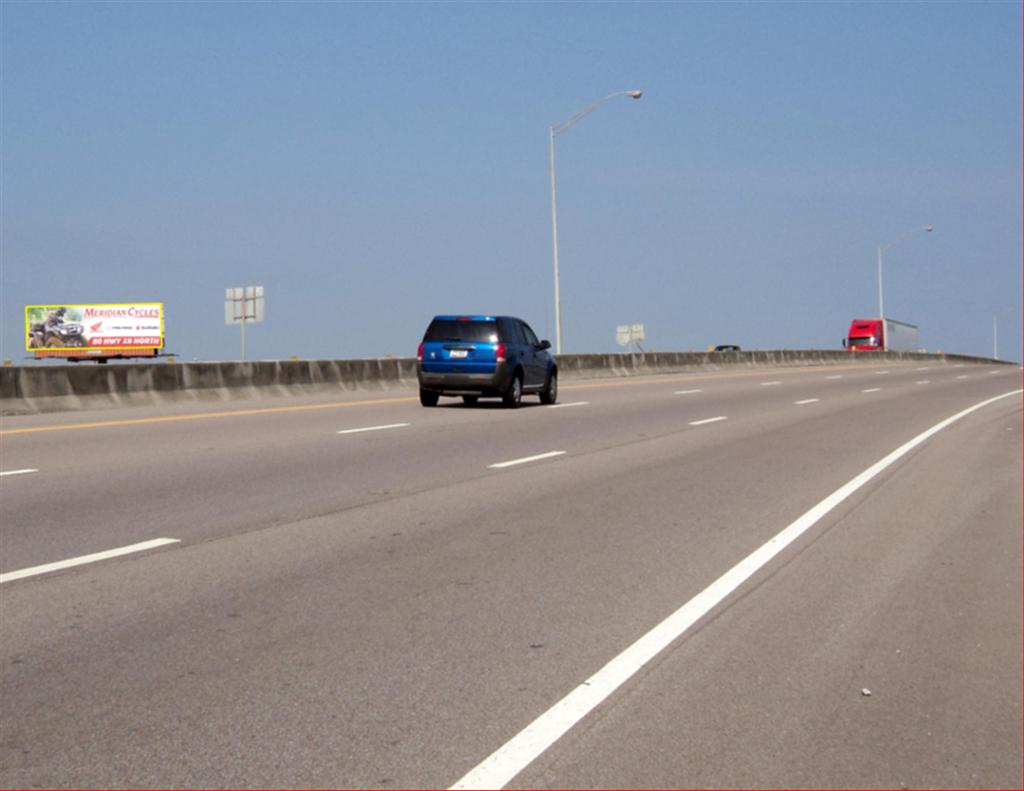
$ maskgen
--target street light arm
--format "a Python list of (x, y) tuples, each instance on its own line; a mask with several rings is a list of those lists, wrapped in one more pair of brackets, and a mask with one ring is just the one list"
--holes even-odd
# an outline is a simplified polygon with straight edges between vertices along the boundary
[(610, 99), (620, 96), (629, 96), (634, 99), (638, 99), (642, 96), (642, 91), (636, 90), (614, 92), (594, 102), (569, 118), (559, 123), (551, 125), (551, 135), (555, 136), (566, 130), (575, 123), (589, 114), (599, 106)]
[(927, 232), (931, 232), (935, 229), (930, 224), (910, 229), (895, 239), (885, 244), (879, 245), (880, 250), (885, 251), (897, 243), (905, 239), (919, 231)]

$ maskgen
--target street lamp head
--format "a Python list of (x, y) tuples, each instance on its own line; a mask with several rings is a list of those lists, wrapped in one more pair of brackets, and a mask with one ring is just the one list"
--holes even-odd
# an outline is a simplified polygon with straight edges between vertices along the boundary
[(637, 99), (641, 98), (643, 92), (640, 90), (633, 90), (625, 93), (632, 98)]
[(923, 231), (928, 232), (932, 232), (935, 228), (931, 225), (926, 225), (924, 226), (923, 227)]

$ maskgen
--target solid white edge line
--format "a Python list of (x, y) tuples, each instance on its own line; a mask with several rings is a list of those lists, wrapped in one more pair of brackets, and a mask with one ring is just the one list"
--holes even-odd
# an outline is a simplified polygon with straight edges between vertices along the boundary
[(693, 389), (691, 390), (687, 390), (675, 391), (674, 394), (676, 395), (697, 394), (703, 391), (699, 389)]
[(1024, 390), (1018, 390), (983, 401), (942, 421), (898, 448), (835, 491), (729, 570), (697, 595), (610, 661), (454, 784), (449, 789), (501, 789), (577, 723), (663, 650), (680, 637), (695, 623), (784, 549), (851, 495), (902, 457), (940, 431), (973, 412), (1005, 398), (1021, 394)]
[(39, 469), (26, 468), (28, 469), (23, 469), (0, 472), (0, 477), (7, 476), (19, 475), (35, 473), (39, 472)]
[(567, 451), (554, 451), (532, 456), (489, 465), (488, 468), (495, 469), (505, 468), (534, 461), (540, 460), (557, 456), (564, 455)]
[(782, 381), (769, 381), (767, 382), (762, 382), (761, 381), (760, 386), (769, 386), (780, 385)]
[(553, 409), (558, 408), (564, 408), (581, 406), (590, 404), (586, 401), (580, 401), (578, 402), (573, 402), (557, 404), (550, 405), (549, 408)]
[(810, 399), (799, 400), (794, 402), (795, 405), (803, 405), (818, 402), (821, 400), (817, 398), (808, 398)]
[(727, 416), (719, 416), (715, 417), (691, 422), (687, 425), (694, 426), (699, 426), (711, 423), (727, 420)]
[(843, 375), (831, 375), (826, 377), (824, 377), (828, 380), (832, 380), (839, 379), (843, 378)]
[(867, 393), (878, 392), (882, 389), (880, 388), (867, 388), (869, 389), (864, 389), (860, 392)]
[(0, 583), (9, 582), (15, 580), (91, 563), (107, 559), (148, 550), (171, 544), (180, 543), (179, 539), (159, 538), (123, 547), (38, 566), (28, 568), (8, 573), (0, 574)]
[(396, 424), (392, 424), (369, 427), (344, 430), (337, 431), (338, 434), (350, 434), (374, 431), (398, 428), (401, 427), (407, 427), (411, 425), (410, 423), (400, 423)]

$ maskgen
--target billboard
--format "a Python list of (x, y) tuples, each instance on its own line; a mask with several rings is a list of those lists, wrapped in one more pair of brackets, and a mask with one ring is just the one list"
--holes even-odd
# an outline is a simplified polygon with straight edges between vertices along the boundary
[(57, 349), (101, 350), (115, 353), (159, 349), (164, 346), (163, 303), (128, 303), (76, 305), (66, 304), (25, 306), (26, 349), (30, 351)]

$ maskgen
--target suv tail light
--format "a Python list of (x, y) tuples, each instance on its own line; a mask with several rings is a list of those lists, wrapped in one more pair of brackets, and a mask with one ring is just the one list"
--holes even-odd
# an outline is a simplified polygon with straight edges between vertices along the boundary
[(496, 358), (496, 362), (501, 363), (506, 362), (506, 348), (504, 343), (498, 343), (495, 350)]
[(417, 354), (417, 360), (421, 362), (423, 361), (424, 344), (425, 343), (421, 342), (418, 347)]

